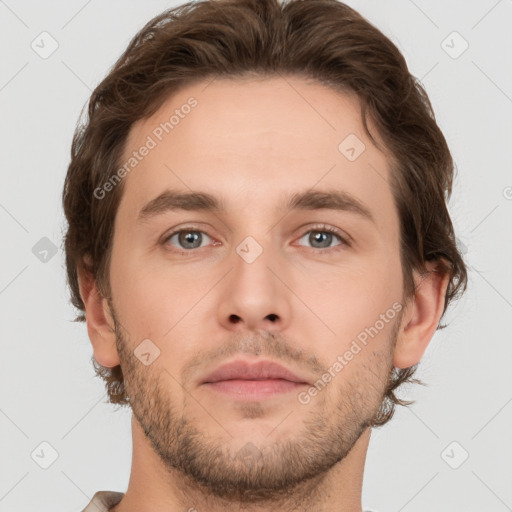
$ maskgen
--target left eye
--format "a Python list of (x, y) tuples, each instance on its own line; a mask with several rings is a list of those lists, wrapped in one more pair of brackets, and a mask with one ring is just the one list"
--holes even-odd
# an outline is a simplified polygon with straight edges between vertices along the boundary
[(340, 242), (338, 245), (346, 244), (347, 242), (339, 235), (329, 230), (323, 229), (318, 229), (316, 230), (311, 230), (304, 234), (299, 240), (306, 238), (309, 243), (316, 244), (320, 244), (316, 246), (314, 244), (312, 248), (319, 249), (323, 249), (331, 247), (331, 244), (333, 240), (333, 237), (337, 238)]

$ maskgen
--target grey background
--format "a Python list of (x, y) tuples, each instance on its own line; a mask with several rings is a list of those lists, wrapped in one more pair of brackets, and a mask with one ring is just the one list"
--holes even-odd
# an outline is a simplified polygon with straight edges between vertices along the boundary
[[(131, 460), (130, 411), (106, 404), (103, 382), (95, 377), (90, 360), (92, 351), (84, 324), (73, 324), (74, 311), (68, 301), (61, 245), (64, 225), (60, 199), (75, 123), (90, 94), (139, 28), (153, 16), (178, 2), (156, 1), (0, 1), (0, 60), (1, 158), (0, 218), (2, 231), (0, 290), (1, 323), (0, 372), (0, 512), (81, 511), (97, 490), (127, 490)], [(436, 333), (419, 368), (418, 376), (429, 385), (405, 388), (400, 396), (418, 401), (408, 409), (399, 409), (391, 423), (373, 432), (367, 460), (362, 504), (379, 512), (483, 512), (512, 511), (512, 406), (511, 365), (512, 159), (510, 148), (512, 137), (511, 1), (372, 1), (348, 2), (388, 35), (404, 53), (412, 73), (424, 83), (456, 162), (458, 171), (450, 211), (470, 269), (468, 293), (448, 313), (449, 327)], [(60, 46), (45, 60), (30, 47), (43, 30), (49, 32)], [(447, 54), (443, 44), (458, 52), (463, 41), (447, 36), (456, 30), (470, 45), (457, 59)], [(58, 458), (47, 470), (40, 467), (52, 452), (39, 444), (45, 440), (58, 452)], [(470, 456), (457, 470), (447, 465), (458, 463), (465, 450)]]

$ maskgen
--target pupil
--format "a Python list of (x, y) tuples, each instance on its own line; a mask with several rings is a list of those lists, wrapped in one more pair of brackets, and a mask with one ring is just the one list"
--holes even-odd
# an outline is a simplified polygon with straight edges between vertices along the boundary
[(315, 243), (318, 242), (322, 243), (322, 238), (325, 240), (323, 241), (328, 243), (324, 243), (323, 247), (327, 247), (330, 245), (331, 237), (332, 239), (332, 234), (324, 232), (316, 232), (313, 236)]
[(196, 232), (186, 232), (182, 233), (182, 239), (183, 245), (187, 246), (187, 244), (192, 244), (199, 239), (199, 234)]

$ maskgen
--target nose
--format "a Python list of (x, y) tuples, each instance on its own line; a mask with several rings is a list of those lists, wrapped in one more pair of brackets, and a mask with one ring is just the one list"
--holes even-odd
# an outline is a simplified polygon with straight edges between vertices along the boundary
[[(270, 330), (285, 330), (291, 320), (291, 300), (293, 293), (285, 284), (289, 278), (289, 272), (284, 261), (267, 247), (254, 259), (254, 251), (259, 248), (252, 240), (246, 247), (247, 251), (243, 253), (244, 245), (234, 252), (231, 261), (232, 269), (223, 281), (218, 309), (218, 320), (224, 327), (233, 331), (249, 330), (253, 331), (261, 329)], [(252, 251), (252, 257), (246, 257)]]

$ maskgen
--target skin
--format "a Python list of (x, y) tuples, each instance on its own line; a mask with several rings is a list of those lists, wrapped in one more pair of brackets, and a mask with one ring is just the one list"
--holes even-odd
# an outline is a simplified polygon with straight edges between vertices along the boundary
[[(391, 368), (407, 368), (419, 362), (436, 329), (442, 313), (448, 277), (434, 272), (425, 277), (414, 274), (417, 292), (409, 301), (404, 297), (399, 247), (399, 220), (389, 184), (388, 158), (365, 135), (356, 98), (294, 76), (260, 79), (215, 80), (190, 85), (170, 98), (151, 118), (137, 122), (130, 131), (125, 157), (141, 146), (155, 127), (193, 96), (199, 103), (128, 175), (116, 219), (111, 268), (112, 302), (101, 296), (92, 277), (80, 274), (81, 293), (86, 307), (87, 326), (96, 361), (107, 368), (121, 363), (132, 408), (133, 454), (131, 476), (125, 498), (113, 509), (117, 512), (182, 511), (267, 511), (360, 512), (363, 472), (373, 418), (377, 415)], [(295, 391), (258, 401), (236, 400), (206, 388), (200, 381), (223, 362), (241, 358), (252, 362), (262, 358), (276, 360), (313, 383), (349, 348), (356, 336), (379, 319), (396, 301), (404, 307), (307, 405), (299, 402)], [(223, 197), (224, 211), (169, 211), (143, 224), (136, 223), (140, 208), (167, 188), (202, 191)], [(339, 189), (350, 193), (371, 209), (375, 224), (354, 213), (334, 210), (283, 211), (287, 194), (311, 190)], [(351, 163), (337, 148), (341, 141), (353, 132), (367, 148)], [(149, 339), (160, 349), (160, 356), (146, 367), (133, 353), (143, 339)], [(247, 236), (253, 237), (264, 251), (250, 264), (235, 251)], [(203, 233), (199, 248), (186, 249), (177, 236), (167, 239), (172, 231), (184, 228)], [(318, 242), (318, 223), (339, 229), (352, 243), (343, 246), (337, 237)]]

